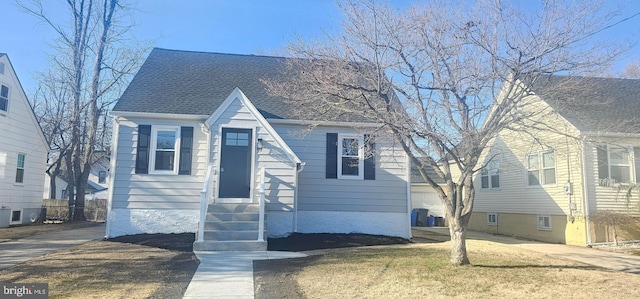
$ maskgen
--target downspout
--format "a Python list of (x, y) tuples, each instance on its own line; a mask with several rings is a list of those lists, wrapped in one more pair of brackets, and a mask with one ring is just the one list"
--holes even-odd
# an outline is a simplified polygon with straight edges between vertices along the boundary
[(406, 199), (407, 207), (408, 223), (405, 224), (408, 229), (408, 234), (409, 238), (412, 238), (411, 223), (411, 209), (412, 211), (411, 202), (411, 160), (408, 154), (406, 154), (406, 160), (405, 158), (407, 185), (407, 190)]
[(582, 143), (582, 173), (584, 200), (584, 208), (585, 218), (584, 216), (586, 226), (587, 240), (587, 247), (592, 245), (590, 225), (589, 216), (589, 201), (587, 177), (586, 166), (586, 142), (583, 136)]
[(293, 230), (294, 232), (298, 232), (298, 189), (299, 173), (303, 171), (305, 165), (305, 161), (300, 163), (296, 163), (296, 170), (294, 174), (295, 179), (294, 196), (294, 205), (293, 224)]
[(115, 183), (116, 165), (119, 134), (119, 117), (114, 117), (112, 132), (111, 156), (110, 161), (110, 166), (109, 170), (110, 174), (108, 189), (107, 210), (106, 219), (106, 223), (105, 238), (109, 238), (111, 234), (111, 226), (114, 220), (113, 219), (112, 210), (114, 187)]

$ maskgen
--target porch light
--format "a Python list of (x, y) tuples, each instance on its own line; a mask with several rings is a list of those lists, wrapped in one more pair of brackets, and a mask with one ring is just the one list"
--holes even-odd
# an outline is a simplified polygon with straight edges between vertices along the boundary
[(257, 141), (257, 149), (259, 153), (262, 150), (263, 146), (263, 140), (262, 138), (258, 138)]

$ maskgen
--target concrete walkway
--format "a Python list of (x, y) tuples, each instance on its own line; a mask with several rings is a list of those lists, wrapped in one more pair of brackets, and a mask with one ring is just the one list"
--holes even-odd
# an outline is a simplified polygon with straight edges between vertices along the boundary
[(277, 259), (303, 257), (307, 256), (306, 254), (291, 252), (264, 251), (260, 252), (194, 252), (200, 261), (200, 264), (189, 285), (185, 293), (183, 298), (187, 299), (202, 298), (225, 298), (254, 299), (253, 268), (253, 260)]
[(104, 238), (105, 234), (105, 225), (103, 224), (98, 226), (54, 232), (45, 233), (16, 240), (0, 243), (0, 270), (20, 263), (25, 262), (33, 258), (41, 256), (67, 248), (83, 244), (90, 241)]
[[(640, 256), (606, 251), (591, 248), (559, 244), (554, 244), (532, 241), (518, 239), (511, 237), (480, 232), (468, 231), (466, 236), (471, 239), (476, 239), (485, 240), (525, 249), (542, 253), (552, 257), (572, 260), (612, 270), (635, 274), (640, 274)], [(415, 229), (429, 231), (447, 235), (450, 233), (447, 227), (412, 227)]]

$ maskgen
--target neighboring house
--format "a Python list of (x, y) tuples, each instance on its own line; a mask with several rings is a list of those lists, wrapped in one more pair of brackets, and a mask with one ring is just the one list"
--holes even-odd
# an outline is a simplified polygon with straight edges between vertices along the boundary
[[(110, 173), (109, 169), (110, 165), (110, 158), (108, 153), (103, 151), (94, 152), (94, 156), (96, 160), (92, 165), (87, 182), (86, 194), (90, 194), (85, 198), (89, 200), (94, 199), (108, 199), (108, 188)], [(67, 181), (61, 177), (66, 177), (66, 173), (64, 170), (61, 175), (56, 177), (56, 193), (52, 199), (68, 199)], [(47, 175), (45, 179), (43, 198), (48, 199), (51, 197), (50, 192), (50, 177)]]
[[(612, 241), (606, 232), (606, 226), (591, 222), (588, 217), (594, 212), (611, 211), (639, 215), (638, 196), (640, 179), (640, 80), (559, 76), (549, 76), (530, 88), (531, 94), (529, 98), (535, 109), (552, 112), (537, 121), (548, 126), (553, 130), (530, 132), (526, 134), (504, 130), (480, 159), (480, 165), (486, 166), (475, 177), (476, 196), (474, 210), (469, 229), (516, 236), (556, 243), (583, 245)], [(640, 238), (637, 227), (617, 228), (626, 240)]]
[[(411, 172), (411, 208), (415, 209), (419, 208), (428, 209), (428, 215), (432, 215), (436, 217), (445, 217), (445, 210), (442, 201), (434, 189), (426, 181), (422, 176), (416, 166), (412, 163)], [(438, 177), (432, 170), (428, 175), (439, 184), (437, 185), (444, 184), (444, 180)]]
[[(310, 233), (363, 233), (388, 235), (410, 238), (409, 183), (408, 159), (401, 149), (395, 148), (392, 140), (377, 130), (380, 124), (348, 121), (327, 123), (311, 112), (302, 119), (292, 104), (268, 94), (261, 79), (281, 77), (286, 58), (262, 56), (179, 51), (155, 48), (151, 53), (113, 109), (114, 124), (107, 237), (143, 233), (199, 232), (197, 241), (194, 245), (196, 250), (229, 250), (266, 249), (266, 243), (260, 240), (260, 212), (261, 183), (264, 179), (264, 196), (266, 203), (266, 236), (285, 236), (295, 232)], [(253, 243), (256, 247), (242, 247)]]
[(7, 54), (0, 53), (0, 191), (0, 226), (5, 226), (9, 224), (25, 224), (36, 220), (40, 215), (45, 174), (45, 165), (49, 148), (42, 131), (30, 106), (26, 96)]

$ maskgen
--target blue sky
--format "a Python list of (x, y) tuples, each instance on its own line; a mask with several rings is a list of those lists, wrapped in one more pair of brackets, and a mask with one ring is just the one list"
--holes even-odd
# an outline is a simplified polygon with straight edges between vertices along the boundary
[[(153, 42), (153, 46), (172, 49), (248, 54), (282, 54), (282, 48), (296, 35), (308, 38), (319, 36), (325, 31), (334, 31), (340, 28), (340, 13), (333, 0), (182, 0), (132, 0), (137, 10), (128, 12), (136, 24), (131, 33), (139, 40)], [(46, 70), (48, 62), (48, 55), (54, 53), (50, 46), (55, 36), (49, 27), (41, 23), (34, 17), (20, 12), (13, 0), (0, 0), (0, 11), (3, 16), (0, 28), (2, 39), (0, 51), (8, 54), (26, 92), (29, 96), (37, 86), (35, 74)], [(621, 36), (635, 34), (636, 39), (640, 30), (640, 16), (615, 30), (612, 34)], [(54, 0), (46, 0), (47, 8), (54, 18), (63, 18), (66, 13), (66, 7), (53, 5)], [(640, 12), (640, 1), (633, 1), (629, 12)], [(640, 50), (636, 49), (624, 59), (640, 59)], [(408, 0), (395, 0), (396, 4), (400, 3), (404, 5), (414, 1)]]

